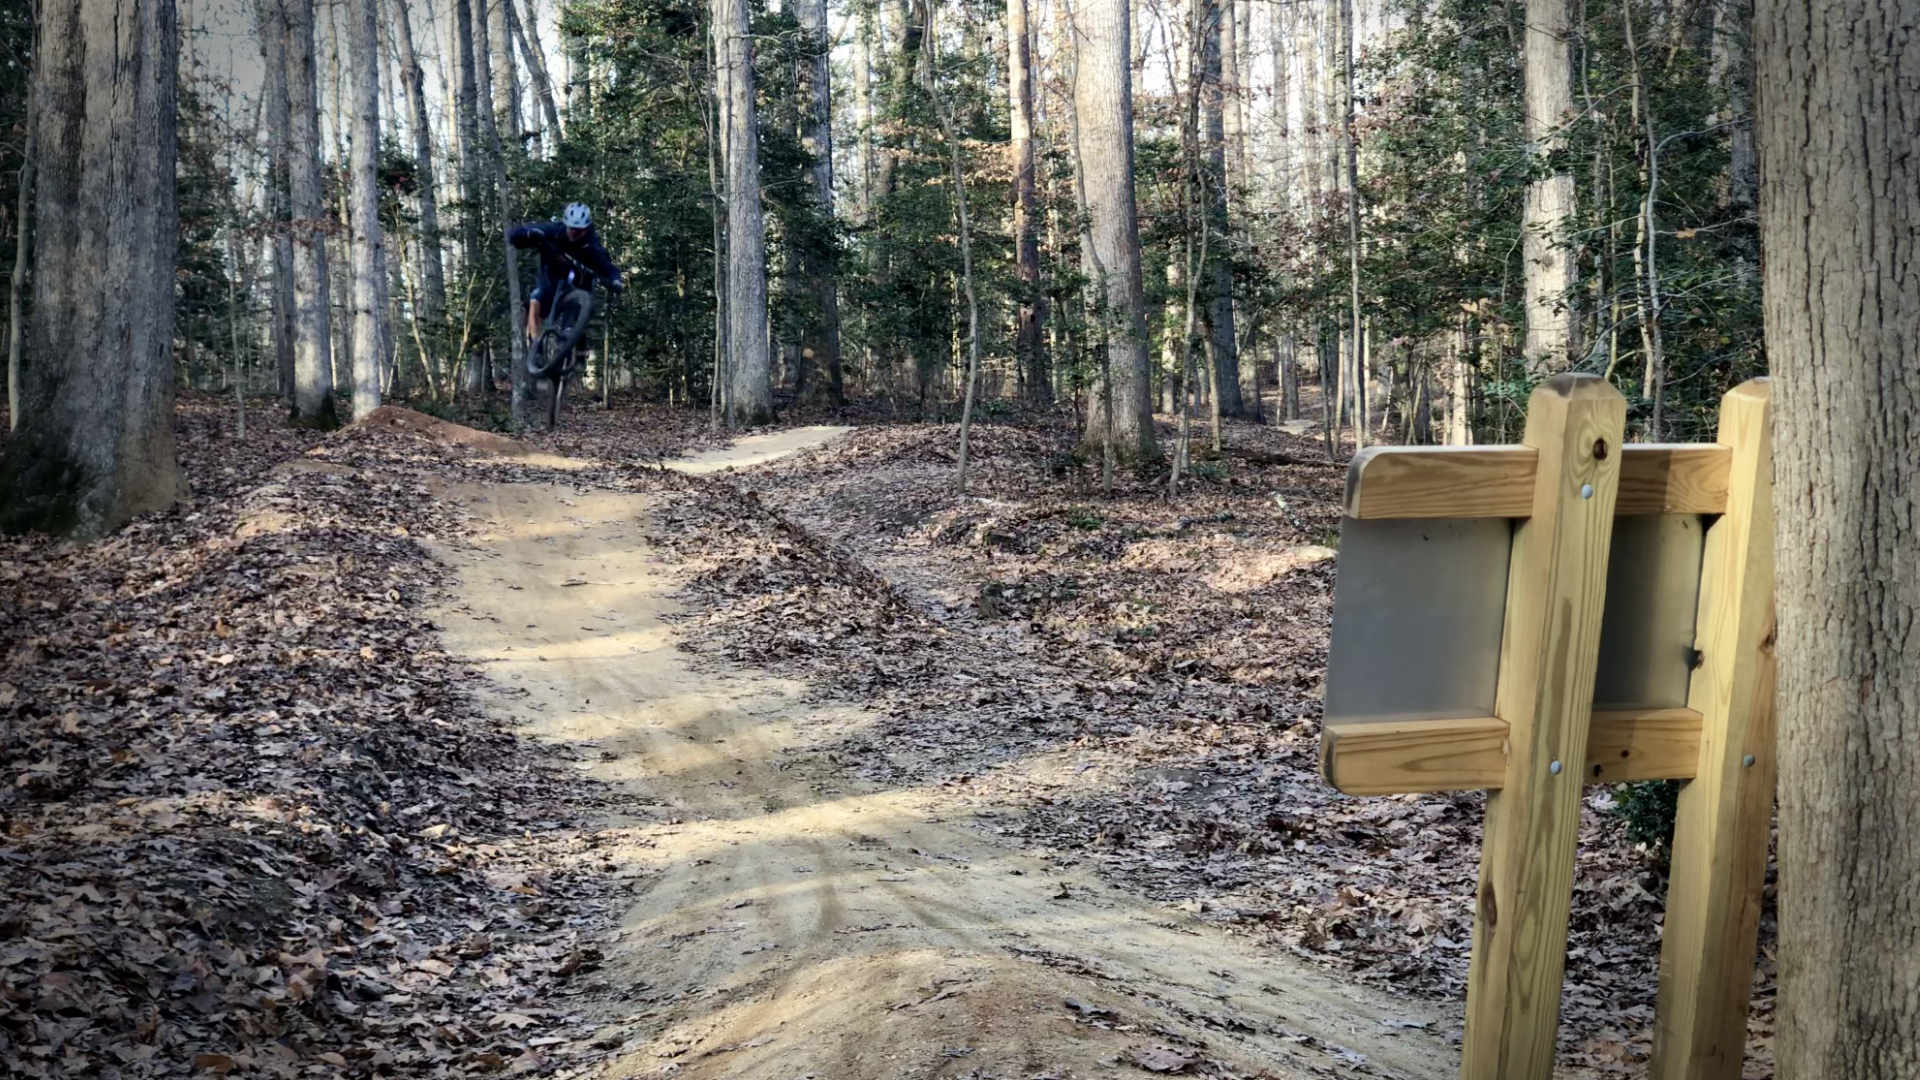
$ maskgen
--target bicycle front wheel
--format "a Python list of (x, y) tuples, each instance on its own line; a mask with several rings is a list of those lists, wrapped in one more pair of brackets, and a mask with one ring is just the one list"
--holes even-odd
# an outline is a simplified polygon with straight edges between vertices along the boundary
[(585, 290), (575, 289), (563, 295), (557, 303), (553, 323), (553, 332), (561, 337), (563, 344), (563, 355), (570, 352), (585, 333), (593, 305), (593, 294)]

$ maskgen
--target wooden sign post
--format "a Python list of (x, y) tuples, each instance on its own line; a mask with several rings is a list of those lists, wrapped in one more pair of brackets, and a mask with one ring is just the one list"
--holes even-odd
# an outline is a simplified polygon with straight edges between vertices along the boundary
[[(1489, 789), (1470, 969), (1462, 1075), (1475, 1080), (1548, 1080), (1552, 1072), (1583, 783), (1668, 778), (1689, 780), (1680, 797), (1662, 953), (1652, 1075), (1663, 1080), (1740, 1077), (1774, 785), (1771, 459), (1768, 383), (1751, 380), (1723, 398), (1717, 444), (1622, 445), (1625, 400), (1600, 378), (1569, 374), (1534, 390), (1521, 447), (1375, 448), (1356, 457), (1349, 473), (1346, 514), (1350, 520), (1513, 518), (1491, 715), (1436, 715), (1417, 707), (1396, 715), (1335, 716), (1332, 669), (1358, 671), (1351, 658), (1374, 643), (1344, 640), (1338, 597), (1322, 764), (1327, 780), (1350, 795)], [(1706, 522), (1690, 653), (1684, 660), (1685, 704), (1594, 709), (1597, 670), (1608, 603), (1629, 606), (1610, 586), (1609, 555), (1624, 548), (1616, 518), (1673, 514)], [(1616, 631), (1644, 638), (1686, 630), (1666, 625)], [(1340, 584), (1370, 568), (1345, 564)], [(1636, 567), (1621, 566), (1614, 577), (1631, 580)]]

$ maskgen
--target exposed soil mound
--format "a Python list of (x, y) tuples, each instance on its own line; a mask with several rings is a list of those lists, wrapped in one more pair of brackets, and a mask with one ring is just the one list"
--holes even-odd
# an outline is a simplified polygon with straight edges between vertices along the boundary
[(438, 445), (498, 454), (521, 454), (527, 449), (511, 438), (470, 428), (399, 406), (383, 405), (355, 424), (356, 427), (380, 428), (412, 434)]

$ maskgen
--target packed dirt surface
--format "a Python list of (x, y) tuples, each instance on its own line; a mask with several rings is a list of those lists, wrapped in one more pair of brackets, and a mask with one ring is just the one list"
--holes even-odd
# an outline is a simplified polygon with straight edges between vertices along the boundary
[[(1452, 1026), (1427, 1005), (1357, 986), (1105, 883), (1088, 869), (1023, 849), (986, 827), (1000, 810), (936, 784), (884, 784), (865, 778), (832, 751), (876, 728), (879, 715), (811, 692), (806, 683), (728, 664), (697, 664), (683, 651), (674, 580), (644, 536), (655, 495), (546, 483), (461, 483), (445, 492), (474, 516), (472, 544), (439, 552), (457, 572), (454, 599), (440, 617), (449, 651), (474, 660), (489, 677), (491, 705), (522, 720), (534, 736), (588, 750), (582, 772), (623, 792), (623, 811), (599, 833), (611, 874), (637, 880), (638, 895), (605, 959), (602, 1045), (617, 1046), (610, 1076), (785, 1078), (1237, 1076), (1437, 1077), (1452, 1074), (1457, 1054), (1439, 1033)], [(694, 459), (687, 467), (708, 471), (747, 466), (834, 437), (832, 430), (791, 431)]]
[(852, 430), (843, 426), (816, 425), (779, 430), (743, 437), (727, 446), (705, 451), (680, 459), (666, 462), (667, 467), (692, 475), (702, 475), (770, 463), (798, 452), (817, 448)]

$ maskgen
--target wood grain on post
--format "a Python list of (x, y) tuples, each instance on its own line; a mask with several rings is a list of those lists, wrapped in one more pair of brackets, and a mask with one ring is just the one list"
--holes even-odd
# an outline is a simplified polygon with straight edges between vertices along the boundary
[[(1496, 716), (1392, 721), (1359, 720), (1326, 722), (1321, 773), (1328, 783), (1346, 794), (1359, 796), (1499, 788), (1504, 784), (1508, 758), (1509, 727)], [(1691, 708), (1595, 710), (1591, 715), (1582, 782), (1589, 784), (1691, 778), (1698, 768), (1702, 717)]]
[(1702, 717), (1699, 763), (1679, 797), (1662, 949), (1652, 1076), (1660, 1080), (1737, 1080), (1741, 1073), (1775, 783), (1772, 459), (1767, 381), (1754, 379), (1723, 397), (1718, 441), (1732, 450), (1726, 513), (1707, 530), (1695, 639), (1703, 660), (1691, 679), (1688, 702)]
[[(1349, 465), (1344, 515), (1358, 519), (1525, 517), (1532, 513), (1537, 452), (1529, 446), (1481, 446), (1477, 447), (1375, 447), (1359, 452)], [(1731, 452), (1722, 445), (1628, 444), (1622, 450), (1615, 515), (1671, 513), (1720, 514), (1726, 507)]]
[(1614, 388), (1593, 375), (1561, 375), (1532, 392), (1524, 442), (1537, 453), (1531, 513), (1515, 530), (1495, 713), (1509, 724), (1510, 746), (1504, 786), (1488, 798), (1470, 971), (1462, 1076), (1506, 1080), (1550, 1080), (1553, 1062), (1586, 749), (1593, 697), (1626, 404)]

